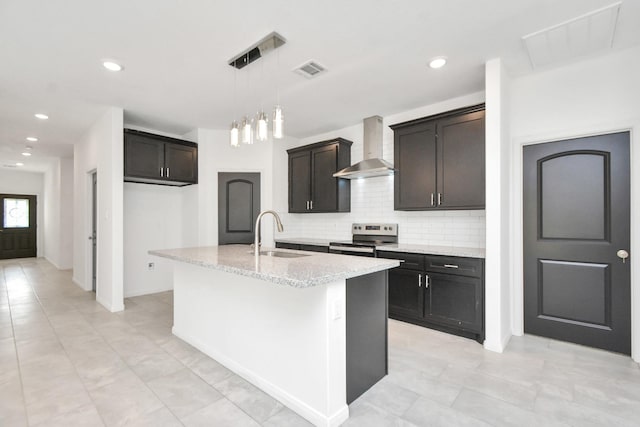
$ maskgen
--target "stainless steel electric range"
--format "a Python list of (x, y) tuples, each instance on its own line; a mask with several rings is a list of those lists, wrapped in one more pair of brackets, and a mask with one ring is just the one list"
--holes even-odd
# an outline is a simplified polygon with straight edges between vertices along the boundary
[(352, 226), (352, 241), (343, 241), (331, 242), (329, 248), (329, 253), (372, 257), (376, 257), (376, 246), (382, 246), (386, 244), (393, 244), (398, 242), (398, 224), (378, 223), (354, 223)]

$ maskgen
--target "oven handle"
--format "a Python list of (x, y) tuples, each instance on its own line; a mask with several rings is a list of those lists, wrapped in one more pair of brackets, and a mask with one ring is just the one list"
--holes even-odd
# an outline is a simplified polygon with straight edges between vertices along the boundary
[(350, 247), (343, 246), (329, 246), (329, 250), (332, 251), (332, 250), (349, 252), (360, 253), (374, 253), (375, 249), (373, 248)]

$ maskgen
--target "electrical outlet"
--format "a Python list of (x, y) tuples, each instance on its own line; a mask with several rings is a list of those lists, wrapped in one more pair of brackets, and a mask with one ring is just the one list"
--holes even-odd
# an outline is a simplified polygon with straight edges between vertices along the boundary
[(148, 265), (148, 269), (149, 271), (154, 270), (155, 270), (155, 263), (153, 262), (149, 262)]

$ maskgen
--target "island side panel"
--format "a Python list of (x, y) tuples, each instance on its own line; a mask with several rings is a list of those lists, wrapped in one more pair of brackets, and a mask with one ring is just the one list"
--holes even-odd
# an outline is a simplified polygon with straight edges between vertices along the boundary
[(388, 341), (387, 337), (388, 309), (388, 289), (387, 285), (388, 275), (387, 270), (353, 278), (347, 280), (346, 299), (347, 377), (347, 404), (351, 403), (388, 373)]
[(191, 344), (277, 399), (317, 426), (338, 426), (348, 418), (348, 407), (346, 403), (346, 326), (344, 311), (346, 297), (344, 280), (329, 284), (301, 289), (202, 267), (176, 262), (174, 266), (174, 334)]

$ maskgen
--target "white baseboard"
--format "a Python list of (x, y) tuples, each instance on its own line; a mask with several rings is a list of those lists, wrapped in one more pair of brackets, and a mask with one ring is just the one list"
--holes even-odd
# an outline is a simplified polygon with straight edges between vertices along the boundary
[(483, 346), (485, 349), (491, 351), (499, 353), (503, 353), (504, 350), (508, 344), (509, 341), (511, 337), (511, 333), (507, 333), (500, 339), (500, 343), (497, 345), (494, 343), (492, 343), (487, 340), (484, 341)]
[(167, 286), (155, 288), (150, 289), (140, 290), (132, 292), (125, 292), (124, 298), (134, 297), (138, 296), (147, 295), (151, 294), (164, 292), (173, 290), (173, 286), (172, 285), (169, 287), (165, 287)]
[(105, 307), (108, 311), (113, 312), (119, 312), (124, 310), (124, 304), (122, 303), (116, 306), (112, 306), (109, 302), (102, 300), (97, 294), (96, 296), (96, 301)]
[(198, 340), (192, 337), (186, 332), (177, 330), (175, 326), (172, 329), (173, 334), (200, 350), (230, 370), (253, 384), (285, 405), (316, 426), (327, 427), (338, 427), (349, 418), (349, 408), (346, 404), (333, 414), (329, 416), (324, 415), (276, 385), (265, 379), (258, 374), (248, 369), (218, 352), (213, 348)]

